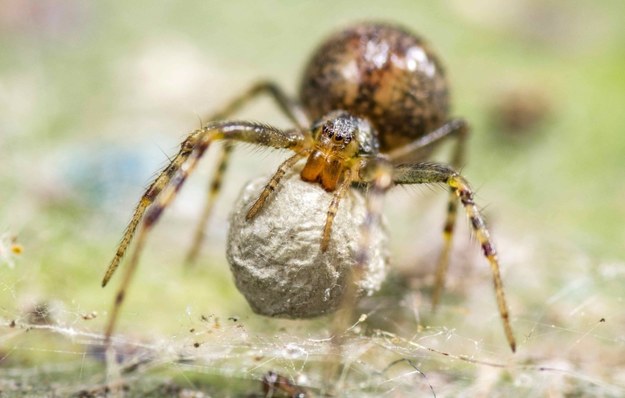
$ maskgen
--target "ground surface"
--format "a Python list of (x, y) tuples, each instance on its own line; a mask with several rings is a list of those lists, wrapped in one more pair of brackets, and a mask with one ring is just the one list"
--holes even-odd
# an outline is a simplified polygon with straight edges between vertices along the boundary
[[(516, 0), (507, 3), (448, 1), (423, 5), (410, 1), (392, 1), (366, 6), (354, 1), (318, 2), (180, 3), (139, 1), (116, 6), (90, 2), (7, 0), (0, 9), (0, 317), (0, 391), (7, 396), (74, 395), (99, 396), (111, 388), (125, 388), (130, 395), (261, 396), (260, 378), (271, 369), (316, 393), (332, 384), (338, 396), (409, 396), (416, 391), (423, 396), (625, 396), (625, 344), (623, 303), (625, 296), (625, 184), (625, 150), (624, 3), (618, 0), (577, 2)], [(213, 163), (209, 159), (153, 233), (125, 306), (115, 343), (121, 368), (105, 371), (101, 332), (117, 286), (100, 289), (100, 279), (141, 191), (188, 131), (198, 127), (200, 118), (262, 76), (276, 80), (293, 94), (306, 57), (325, 34), (352, 21), (372, 18), (398, 21), (426, 36), (445, 62), (453, 86), (454, 114), (466, 117), (473, 126), (468, 165), (462, 170), (478, 190), (477, 202), (484, 208), (501, 256), (503, 276), (519, 346), (517, 354), (510, 354), (501, 329), (487, 266), (461, 219), (443, 303), (435, 315), (429, 311), (432, 272), (440, 243), (446, 196), (444, 189), (399, 189), (387, 198), (393, 272), (383, 292), (362, 302), (359, 310), (369, 317), (346, 332), (346, 348), (338, 360), (346, 365), (336, 382), (325, 376), (334, 359), (328, 339), (330, 319), (286, 321), (263, 318), (253, 314), (233, 284), (224, 253), (228, 208), (247, 179), (273, 171), (285, 155), (239, 149), (197, 266), (185, 269), (182, 261), (202, 204), (206, 181)], [(267, 101), (245, 110), (239, 117), (286, 125)], [(13, 236), (24, 251), (10, 255)]]

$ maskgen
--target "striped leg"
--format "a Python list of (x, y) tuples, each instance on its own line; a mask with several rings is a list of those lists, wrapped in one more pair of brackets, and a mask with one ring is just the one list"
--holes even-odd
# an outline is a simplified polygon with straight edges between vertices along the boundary
[[(467, 123), (462, 119), (452, 119), (439, 128), (409, 144), (392, 151), (389, 155), (390, 159), (396, 162), (401, 159), (418, 159), (421, 151), (439, 143), (444, 139), (450, 137), (455, 137), (457, 138), (450, 163), (454, 169), (458, 169), (463, 165), (466, 145), (469, 129)], [(434, 288), (432, 298), (432, 309), (435, 310), (439, 302), (444, 285), (448, 267), (456, 218), (457, 218), (457, 202), (455, 193), (450, 189), (447, 209), (447, 213), (443, 230), (443, 245), (439, 259), (436, 266)]]
[(339, 186), (335, 191), (327, 213), (326, 220), (321, 241), (321, 251), (324, 252), (327, 250), (329, 244), (333, 222), (337, 212), (339, 204), (341, 200), (350, 186), (352, 181), (351, 170), (347, 169), (344, 174), (342, 182)]
[(140, 229), (137, 235), (137, 242), (129, 263), (124, 272), (121, 284), (115, 298), (105, 331), (105, 337), (107, 344), (112, 335), (125, 294), (135, 272), (138, 264), (138, 260), (143, 249), (147, 236), (166, 208), (173, 200), (187, 178), (191, 173), (208, 146), (209, 142), (202, 140), (203, 142), (196, 147), (176, 171), (174, 176), (163, 190), (153, 205), (146, 212)]
[[(355, 263), (347, 277), (345, 284), (346, 288), (341, 299), (340, 309), (333, 318), (332, 329), (333, 348), (330, 357), (331, 366), (327, 368), (327, 379), (333, 379), (340, 373), (341, 365), (338, 361), (343, 357), (342, 351), (345, 333), (352, 321), (358, 298), (357, 282), (361, 280), (363, 273), (369, 262), (369, 255), (368, 250), (370, 246), (372, 226), (376, 224), (381, 216), (384, 195), (391, 185), (392, 165), (384, 160), (377, 159), (366, 162), (360, 169), (354, 170), (350, 176), (353, 180), (367, 183), (369, 187), (366, 198), (366, 213), (365, 218), (359, 229), (360, 241), (355, 256)], [(361, 317), (359, 321), (365, 318)]]
[(482, 248), (484, 254), (491, 268), (498, 307), (501, 316), (506, 337), (513, 352), (516, 348), (515, 338), (510, 324), (508, 308), (506, 302), (495, 248), (484, 221), (473, 199), (473, 193), (467, 181), (451, 167), (433, 163), (416, 163), (414, 164), (400, 165), (395, 168), (393, 183), (398, 184), (413, 184), (446, 183), (462, 204), (469, 219), (472, 228)]
[[(240, 110), (243, 106), (259, 96), (265, 94), (273, 98), (275, 102), (284, 115), (299, 128), (304, 129), (309, 126), (308, 118), (299, 103), (285, 94), (277, 84), (267, 81), (261, 81), (251, 87), (241, 95), (232, 101), (220, 111), (209, 117), (209, 120), (221, 120), (229, 117), (234, 113)], [(220, 150), (219, 159), (215, 171), (210, 180), (208, 194), (206, 202), (195, 231), (193, 241), (186, 257), (186, 264), (193, 264), (198, 256), (205, 233), (207, 224), (222, 184), (223, 177), (227, 168), (233, 145), (226, 142)]]
[(198, 223), (195, 230), (192, 244), (186, 256), (185, 263), (189, 265), (193, 264), (197, 259), (205, 233), (206, 227), (222, 185), (222, 181), (225, 174), (233, 147), (233, 143), (227, 141), (221, 148), (215, 171), (212, 176), (210, 182), (208, 195)]
[[(425, 149), (428, 149), (435, 145), (439, 144), (444, 139), (452, 137), (458, 137), (461, 141), (465, 139), (468, 133), (468, 125), (464, 119), (452, 119), (433, 131), (423, 136), (408, 144), (395, 149), (389, 152), (387, 156), (394, 164), (403, 161), (414, 161), (417, 159), (423, 158), (422, 153)], [(452, 163), (457, 163), (461, 164), (463, 160), (463, 152), (456, 150), (453, 155), (452, 159)]]
[[(435, 273), (435, 279), (432, 297), (432, 310), (435, 310), (439, 302), (444, 287), (452, 244), (455, 222), (457, 218), (457, 203), (456, 194), (451, 187), (448, 199), (447, 213), (443, 230), (443, 245), (437, 265)], [(466, 145), (466, 140), (468, 136), (468, 127), (464, 121), (460, 120), (453, 132), (458, 136), (452, 157), (451, 164), (452, 168), (458, 169), (463, 165)]]
[(358, 251), (356, 254), (356, 266), (357, 272), (361, 272), (367, 265), (369, 261), (368, 254), (368, 249), (370, 246), (372, 226), (379, 222), (383, 208), (383, 198), (386, 192), (390, 189), (392, 184), (393, 166), (389, 163), (380, 159), (375, 161), (370, 162), (362, 167), (359, 173), (361, 180), (369, 184), (369, 187), (366, 198), (366, 214), (365, 219), (360, 228), (360, 242)]
[(178, 170), (189, 155), (197, 139), (198, 133), (194, 132), (181, 144), (181, 148), (178, 154), (172, 159), (170, 163), (158, 176), (151, 184), (142, 196), (140, 200), (117, 248), (116, 253), (108, 267), (102, 282), (102, 287), (106, 286), (110, 279), (117, 269), (129, 246), (135, 233), (136, 229), (146, 210), (154, 201), (160, 193), (169, 183), (174, 174)]
[(269, 195), (275, 191), (280, 181), (284, 176), (288, 170), (292, 168), (298, 161), (304, 157), (306, 152), (300, 152), (302, 153), (297, 153), (283, 162), (269, 181), (264, 188), (259, 197), (248, 211), (246, 215), (246, 220), (249, 221), (253, 219), (262, 208)]
[(266, 94), (270, 96), (276, 103), (284, 115), (288, 117), (291, 122), (297, 127), (304, 129), (310, 126), (310, 122), (301, 105), (294, 99), (284, 93), (277, 84), (269, 81), (260, 81), (253, 85), (245, 92), (233, 100), (220, 111), (211, 116), (209, 120), (222, 120), (229, 117), (259, 95)]
[(353, 178), (350, 173), (350, 179), (361, 181), (369, 184), (369, 187), (366, 198), (366, 211), (365, 218), (359, 229), (360, 241), (355, 256), (355, 263), (350, 276), (350, 280), (346, 282), (347, 290), (343, 296), (342, 311), (342, 315), (338, 317), (337, 326), (337, 333), (345, 329), (341, 328), (348, 323), (356, 303), (357, 295), (356, 284), (362, 277), (363, 272), (369, 261), (368, 247), (370, 247), (372, 226), (379, 222), (382, 213), (383, 197), (387, 190), (391, 187), (392, 179), (392, 165), (383, 160), (374, 160), (369, 162), (356, 173), (359, 177)]
[(125, 293), (134, 273), (147, 236), (166, 208), (174, 199), (176, 195), (210, 144), (215, 140), (238, 141), (276, 148), (291, 149), (299, 153), (303, 151), (309, 141), (304, 134), (298, 130), (280, 130), (273, 127), (261, 124), (248, 122), (215, 122), (190, 134), (181, 145), (180, 152), (150, 186), (142, 198), (136, 209), (134, 214), (103, 280), (103, 286), (106, 285), (117, 268), (128, 247), (131, 242), (140, 221), (143, 220), (138, 235), (136, 248), (126, 269), (112, 309), (106, 329), (107, 342), (113, 331), (120, 307), (123, 301)]

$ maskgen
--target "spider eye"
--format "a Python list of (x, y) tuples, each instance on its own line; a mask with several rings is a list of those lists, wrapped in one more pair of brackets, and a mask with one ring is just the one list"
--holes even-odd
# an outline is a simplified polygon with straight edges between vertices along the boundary
[(324, 135), (328, 137), (328, 138), (332, 138), (334, 134), (334, 130), (329, 127), (330, 126), (324, 125), (322, 130), (323, 134)]

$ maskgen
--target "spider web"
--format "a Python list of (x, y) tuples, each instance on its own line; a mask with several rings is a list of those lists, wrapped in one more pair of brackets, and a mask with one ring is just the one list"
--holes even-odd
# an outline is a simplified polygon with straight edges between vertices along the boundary
[[(28, 310), (3, 307), (0, 388), (5, 391), (84, 396), (101, 396), (113, 389), (125, 390), (129, 396), (145, 394), (191, 396), (230, 395), (264, 396), (260, 380), (271, 370), (313, 394), (333, 394), (339, 396), (456, 396), (495, 395), (538, 396), (550, 394), (608, 396), (622, 396), (625, 392), (624, 336), (620, 327), (625, 321), (623, 313), (616, 310), (623, 301), (621, 287), (625, 274), (625, 264), (618, 261), (599, 262), (573, 248), (560, 245), (553, 252), (554, 242), (508, 239), (500, 233), (501, 251), (507, 254), (506, 285), (513, 312), (513, 324), (519, 343), (519, 351), (512, 355), (507, 348), (491, 293), (488, 276), (459, 263), (450, 277), (447, 302), (434, 317), (429, 313), (427, 292), (417, 287), (432, 282), (427, 277), (399, 272), (391, 275), (387, 288), (374, 297), (364, 299), (357, 308), (362, 317), (343, 331), (340, 349), (331, 339), (329, 317), (318, 321), (284, 321), (263, 318), (250, 314), (225, 318), (212, 314), (200, 314), (188, 307), (172, 334), (158, 333), (142, 328), (140, 316), (132, 318), (132, 332), (119, 333), (112, 341), (113, 351), (106, 352), (102, 331), (102, 318), (79, 303), (54, 303)], [(529, 270), (521, 265), (541, 262), (567, 265), (567, 273), (559, 273), (547, 267)], [(24, 267), (19, 257), (15, 268), (2, 267), (3, 281)], [(3, 283), (1, 288), (19, 302), (21, 284), (12, 287)], [(545, 284), (558, 287), (541, 299)], [(467, 263), (479, 262), (479, 253), (474, 250)]]
[[(125, 324), (111, 342), (115, 352), (106, 351), (102, 331), (114, 290), (93, 290), (111, 248), (98, 242), (117, 239), (118, 229), (96, 225), (76, 233), (74, 225), (48, 227), (62, 238), (43, 234), (42, 241), (14, 242), (12, 232), (0, 234), (0, 273), (1, 309), (0, 390), (17, 395), (102, 396), (112, 389), (124, 390), (128, 396), (161, 395), (196, 396), (264, 396), (260, 380), (271, 370), (315, 395), (356, 396), (542, 396), (546, 395), (595, 396), (625, 396), (625, 338), (621, 325), (625, 324), (622, 308), (625, 262), (593, 256), (564, 241), (541, 233), (536, 218), (510, 214), (506, 218), (519, 220), (513, 229), (497, 228), (495, 235), (501, 257), (505, 287), (519, 348), (517, 354), (511, 354), (503, 336), (487, 267), (475, 243), (466, 238), (469, 229), (459, 223), (444, 300), (436, 314), (430, 312), (430, 292), (440, 241), (440, 209), (429, 211), (427, 203), (414, 211), (414, 193), (427, 193), (427, 188), (389, 196), (387, 210), (392, 237), (392, 272), (380, 293), (362, 300), (356, 312), (367, 316), (339, 332), (343, 342), (339, 350), (332, 340), (331, 316), (311, 321), (286, 321), (255, 316), (235, 291), (237, 304), (229, 293), (219, 290), (225, 285), (234, 290), (221, 245), (209, 240), (204, 254), (212, 264), (209, 270), (181, 271), (177, 265), (189, 237), (184, 233), (202, 203), (192, 197), (201, 197), (191, 183), (163, 220), (150, 238), (155, 251), (146, 254), (122, 316)], [(220, 210), (208, 235), (223, 241), (226, 209)], [(13, 250), (13, 244), (25, 243), (24, 254)], [(225, 191), (224, 208), (235, 197)], [(197, 178), (204, 181), (211, 172), (206, 169)], [(144, 167), (150, 172), (156, 168), (150, 163)], [(139, 192), (126, 194), (134, 201)], [(434, 192), (445, 198), (445, 189)], [(98, 259), (94, 270), (87, 266)], [(52, 245), (52, 256), (45, 250)]]

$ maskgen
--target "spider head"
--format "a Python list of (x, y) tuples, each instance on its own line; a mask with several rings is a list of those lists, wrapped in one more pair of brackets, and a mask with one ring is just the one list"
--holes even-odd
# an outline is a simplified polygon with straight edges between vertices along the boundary
[(330, 157), (336, 157), (344, 159), (352, 158), (358, 156), (375, 155), (379, 150), (379, 146), (376, 132), (366, 120), (355, 116), (345, 111), (335, 111), (328, 114), (316, 122), (313, 127), (313, 136), (316, 142), (316, 148)]
[(303, 180), (311, 182), (319, 182), (326, 190), (331, 191), (335, 190), (344, 170), (351, 168), (357, 159), (364, 156), (375, 156), (379, 150), (377, 135), (374, 130), (365, 119), (359, 118), (344, 111), (334, 111), (317, 121), (311, 129), (314, 140), (314, 145), (305, 166), (300, 173)]

